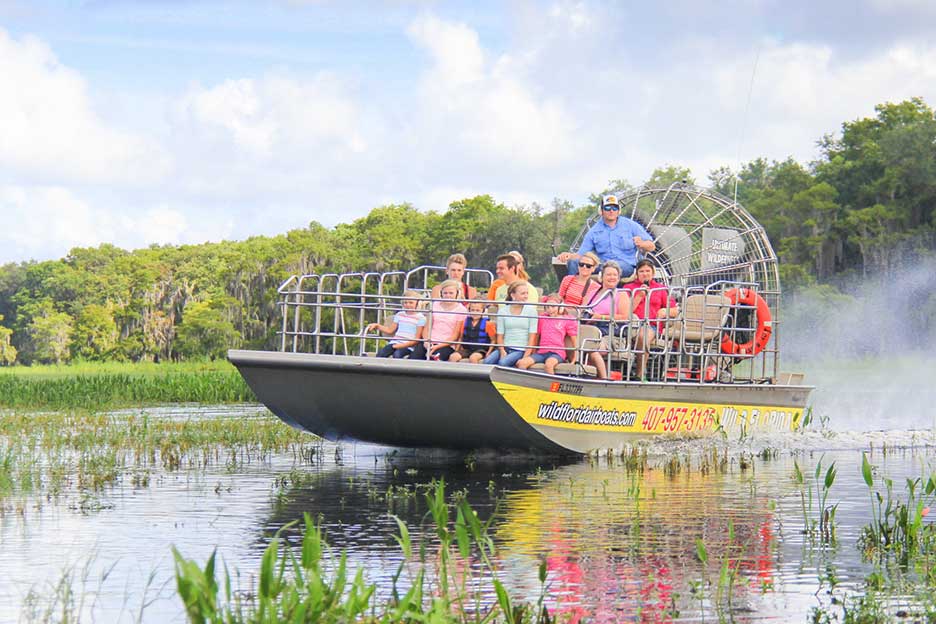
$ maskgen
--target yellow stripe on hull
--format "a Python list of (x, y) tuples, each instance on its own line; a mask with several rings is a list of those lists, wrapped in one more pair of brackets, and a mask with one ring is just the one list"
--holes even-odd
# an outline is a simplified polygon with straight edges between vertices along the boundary
[(581, 390), (581, 385), (555, 382), (546, 390), (499, 382), (493, 382), (496, 389), (524, 421), (538, 428), (542, 427), (585, 432), (605, 432), (629, 437), (662, 434), (715, 432), (720, 426), (726, 430), (792, 431), (800, 426), (803, 413), (802, 407), (720, 403), (585, 396), (574, 393)]

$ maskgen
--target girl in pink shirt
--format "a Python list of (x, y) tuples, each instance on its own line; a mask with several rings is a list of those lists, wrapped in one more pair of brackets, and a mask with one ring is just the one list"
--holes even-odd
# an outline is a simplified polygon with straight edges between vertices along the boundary
[(417, 348), (410, 359), (422, 359), (426, 358), (434, 360), (457, 362), (463, 358), (457, 351), (458, 345), (462, 335), (467, 308), (456, 300), (461, 288), (461, 282), (450, 279), (441, 283), (440, 294), (442, 301), (436, 301), (432, 303), (430, 316), (431, 322), (428, 340), (428, 347)]
[[(544, 300), (544, 315), (539, 318), (538, 324), (539, 348), (529, 356), (523, 358), (517, 363), (518, 368), (527, 369), (537, 363), (543, 363), (547, 374), (555, 374), (555, 368), (557, 364), (567, 361), (574, 363), (576, 359), (576, 352), (574, 348), (574, 340), (577, 335), (577, 323), (575, 319), (565, 313), (561, 306), (561, 298), (556, 294), (547, 296)], [(568, 358), (567, 353), (571, 354)]]

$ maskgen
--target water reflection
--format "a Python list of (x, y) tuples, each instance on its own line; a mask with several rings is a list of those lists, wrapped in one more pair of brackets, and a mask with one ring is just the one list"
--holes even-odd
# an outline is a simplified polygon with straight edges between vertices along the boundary
[(681, 592), (692, 582), (703, 581), (707, 574), (698, 558), (697, 540), (701, 540), (711, 561), (729, 560), (745, 578), (759, 587), (772, 585), (774, 562), (770, 552), (774, 544), (774, 518), (764, 498), (727, 485), (725, 475), (690, 472), (667, 477), (662, 470), (649, 470), (633, 475), (610, 466), (578, 465), (557, 470), (541, 488), (509, 494), (506, 500), (504, 521), (498, 524), (497, 537), (503, 544), (504, 557), (519, 560), (514, 568), (531, 567), (536, 556), (546, 556), (562, 606), (604, 622), (648, 613), (670, 614), (691, 609), (691, 603), (674, 595), (674, 586)]
[[(831, 565), (840, 587), (858, 587), (869, 570), (854, 547), (860, 528), (869, 520), (868, 492), (860, 477), (860, 451), (874, 439), (876, 465), (897, 483), (933, 467), (933, 432), (864, 433), (857, 431), (736, 441), (657, 441), (626, 461), (616, 458), (569, 460), (431, 453), (404, 455), (376, 447), (322, 445), (311, 463), (280, 455), (231, 470), (221, 465), (155, 474), (146, 487), (125, 480), (97, 496), (95, 507), (66, 509), (40, 497), (22, 501), (21, 512), (0, 515), (0, 620), (17, 620), (27, 591), (56, 583), (66, 563), (78, 567), (90, 560), (88, 589), (96, 596), (86, 611), (100, 621), (134, 621), (144, 590), (153, 601), (144, 611), (144, 621), (181, 620), (182, 608), (174, 593), (170, 547), (174, 544), (186, 556), (204, 562), (216, 547), (230, 569), (241, 570), (240, 583), (249, 587), (271, 534), (307, 513), (320, 518), (328, 539), (386, 593), (401, 558), (392, 513), (405, 520), (416, 540), (433, 538), (423, 494), (431, 480), (445, 478), (448, 493), (466, 497), (484, 520), (491, 516), (498, 574), (513, 595), (535, 601), (541, 592), (537, 568), (545, 561), (550, 608), (575, 621), (699, 621), (728, 613), (736, 622), (763, 619), (806, 622), (811, 608), (828, 604), (826, 576)], [(818, 462), (838, 462), (839, 476), (830, 498), (838, 504), (838, 547), (812, 543), (803, 536), (800, 490), (791, 479), (794, 458), (808, 475)], [(718, 583), (723, 565), (737, 572), (734, 581)], [(251, 417), (241, 408), (230, 413), (232, 418)], [(894, 451), (899, 445), (917, 445), (914, 451)], [(167, 409), (166, 418), (179, 418), (182, 413)], [(97, 582), (109, 570), (107, 582)]]

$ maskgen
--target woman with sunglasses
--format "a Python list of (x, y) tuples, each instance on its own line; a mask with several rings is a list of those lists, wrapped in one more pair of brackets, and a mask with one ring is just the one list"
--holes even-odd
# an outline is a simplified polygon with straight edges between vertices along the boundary
[[(589, 362), (595, 367), (598, 379), (608, 379), (608, 373), (604, 358), (609, 349), (618, 352), (627, 351), (627, 346), (618, 335), (621, 327), (629, 321), (631, 313), (631, 302), (628, 292), (617, 287), (622, 274), (617, 262), (609, 259), (603, 267), (601, 288), (590, 298), (584, 301), (590, 308), (589, 318), (585, 322), (598, 328), (603, 336), (598, 349), (589, 354)], [(612, 319), (615, 331), (611, 333)]]
[(597, 255), (590, 251), (582, 255), (578, 263), (578, 275), (568, 275), (563, 278), (558, 291), (559, 296), (566, 305), (580, 306), (582, 302), (590, 300), (593, 294), (601, 288), (600, 284), (591, 278), (599, 263)]

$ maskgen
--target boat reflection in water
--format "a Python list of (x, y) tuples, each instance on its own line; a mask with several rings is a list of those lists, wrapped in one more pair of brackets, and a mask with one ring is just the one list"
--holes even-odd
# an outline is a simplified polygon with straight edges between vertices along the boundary
[[(496, 512), (490, 531), (497, 547), (495, 562), (498, 576), (513, 596), (532, 603), (538, 599), (542, 588), (537, 573), (544, 560), (548, 573), (546, 602), (551, 612), (573, 621), (613, 622), (623, 618), (641, 621), (667, 621), (677, 617), (701, 618), (722, 609), (770, 611), (763, 594), (775, 584), (775, 566), (778, 555), (775, 517), (768, 499), (734, 474), (725, 474), (713, 463), (687, 471), (630, 469), (618, 463), (580, 461), (543, 470), (529, 462), (482, 464), (470, 471), (461, 458), (447, 465), (431, 467), (404, 460), (366, 470), (348, 467), (318, 474), (313, 484), (285, 491), (268, 525), (279, 526), (308, 513), (320, 517), (330, 543), (348, 553), (350, 564), (362, 567), (369, 581), (379, 584), (378, 594), (390, 595), (393, 575), (402, 557), (392, 537), (398, 531), (390, 513), (400, 516), (408, 525), (414, 540), (435, 540), (423, 495), (400, 495), (436, 477), (444, 477), (450, 497), (455, 491), (467, 498), (483, 520)], [(481, 600), (491, 605), (497, 600), (481, 563), (475, 558), (460, 565), (481, 578)], [(736, 580), (719, 584), (720, 569), (726, 561)], [(700, 562), (698, 540), (703, 542), (709, 565)], [(388, 489), (398, 493), (387, 498)]]
[[(611, 622), (624, 618), (638, 618), (642, 621), (666, 621), (699, 611), (701, 598), (711, 608), (710, 600), (716, 597), (721, 566), (725, 563), (738, 574), (734, 586), (720, 589), (726, 601), (730, 592), (734, 610), (773, 586), (776, 537), (774, 516), (766, 499), (739, 493), (735, 477), (726, 489), (723, 474), (693, 472), (669, 476), (662, 470), (650, 470), (640, 474), (581, 465), (557, 469), (537, 487), (508, 493), (502, 502), (503, 519), (495, 527), (501, 565), (514, 590), (534, 596), (540, 587), (535, 568), (544, 556), (549, 577), (549, 595), (556, 611), (577, 621), (587, 615), (588, 621)], [(702, 541), (708, 561), (707, 567), (700, 559), (697, 539)]]

